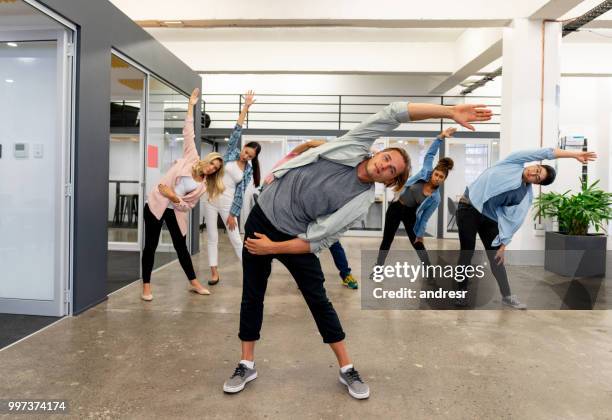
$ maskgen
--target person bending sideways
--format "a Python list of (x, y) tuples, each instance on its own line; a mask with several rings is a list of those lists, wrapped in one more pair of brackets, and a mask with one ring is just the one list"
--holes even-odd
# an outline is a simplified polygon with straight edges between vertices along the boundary
[[(411, 244), (426, 267), (431, 264), (423, 241), (428, 220), (438, 207), (441, 201), (439, 189), (448, 176), (454, 165), (453, 159), (443, 158), (438, 161), (434, 168), (433, 160), (445, 138), (450, 137), (456, 132), (456, 128), (448, 128), (438, 135), (429, 148), (424, 159), (422, 169), (416, 174), (409, 178), (398, 199), (390, 204), (386, 213), (383, 237), (380, 247), (376, 264), (380, 266), (384, 264), (400, 222), (403, 222)], [(429, 277), (427, 282), (434, 284), (433, 278)]]
[[(347, 259), (345, 251), (339, 240), (329, 247), (329, 249), (336, 267), (339, 271), (339, 275), (342, 281), (342, 285), (350, 289), (358, 289), (358, 283), (352, 274), (352, 272)], [(326, 141), (320, 140), (310, 140), (297, 146), (283, 158), (274, 165), (273, 169), (280, 166), (291, 159), (299, 155), (308, 149), (316, 147), (326, 143)], [(269, 185), (274, 179), (274, 175), (271, 173), (266, 176), (264, 183)]]
[(225, 162), (223, 180), (224, 189), (222, 193), (215, 196), (205, 195), (204, 208), (207, 232), (207, 245), (209, 264), (211, 271), (211, 278), (208, 282), (209, 285), (216, 285), (220, 280), (218, 269), (218, 236), (217, 221), (219, 214), (227, 229), (228, 236), (238, 259), (241, 259), (242, 242), (237, 222), (243, 203), (243, 196), (252, 178), (256, 187), (259, 187), (260, 175), (258, 156), (261, 150), (260, 144), (256, 142), (249, 142), (241, 148), (242, 126), (250, 108), (255, 101), (253, 91), (248, 91), (245, 96), (245, 101), (234, 129), (231, 135), (223, 158)]
[(145, 243), (142, 256), (143, 291), (141, 297), (144, 301), (150, 301), (154, 298), (151, 291), (150, 278), (154, 263), (154, 258), (163, 223), (166, 223), (181, 265), (190, 283), (189, 290), (202, 295), (211, 294), (208, 290), (201, 285), (196, 276), (186, 242), (186, 236), (188, 223), (187, 215), (199, 201), (200, 197), (207, 191), (209, 196), (215, 197), (223, 191), (221, 180), (223, 176), (223, 159), (219, 153), (210, 153), (201, 161), (194, 142), (195, 135), (194, 131), (193, 110), (199, 99), (199, 89), (195, 88), (189, 100), (189, 106), (183, 129), (184, 144), (183, 149), (183, 157), (177, 160), (162, 178), (159, 185), (149, 193), (143, 212), (145, 227)]
[[(517, 309), (526, 309), (526, 305), (520, 302), (516, 295), (512, 295), (504, 264), (504, 253), (513, 236), (521, 226), (530, 209), (533, 199), (532, 184), (549, 185), (555, 180), (556, 172), (554, 168), (548, 165), (537, 164), (524, 167), (524, 163), (562, 158), (573, 158), (583, 163), (597, 159), (596, 153), (585, 151), (571, 151), (549, 148), (518, 151), (499, 161), (484, 171), (465, 191), (459, 202), (456, 217), (458, 227), (461, 251), (459, 265), (470, 265), (475, 249), (476, 233), (480, 237), (487, 252), (492, 272), (496, 279), (502, 296), (502, 304)], [(455, 300), (456, 306), (468, 306), (468, 296)], [(459, 290), (468, 290), (468, 279), (458, 283)]]
[(371, 392), (351, 362), (344, 341), (345, 335), (335, 310), (326, 295), (323, 274), (317, 253), (337, 242), (339, 237), (357, 221), (363, 218), (374, 201), (374, 183), (379, 182), (399, 190), (407, 180), (410, 169), (409, 157), (402, 148), (389, 148), (372, 155), (368, 152), (374, 141), (390, 132), (402, 123), (430, 118), (450, 118), (467, 127), (473, 129), (469, 122), (490, 120), (491, 112), (483, 106), (463, 104), (450, 107), (438, 105), (395, 102), (370, 117), (343, 136), (305, 152), (295, 157), (273, 171), (275, 180), (264, 188), (246, 222), (243, 252), (243, 288), (238, 338), (242, 341), (242, 357), (230, 378), (223, 385), (224, 392), (237, 393), (258, 376), (254, 362), (255, 341), (259, 339), (262, 324), (264, 298), (273, 258), (285, 265), (295, 280), (313, 316), (323, 342), (330, 345), (340, 366), (339, 381), (346, 385), (350, 395), (359, 399), (367, 398)]

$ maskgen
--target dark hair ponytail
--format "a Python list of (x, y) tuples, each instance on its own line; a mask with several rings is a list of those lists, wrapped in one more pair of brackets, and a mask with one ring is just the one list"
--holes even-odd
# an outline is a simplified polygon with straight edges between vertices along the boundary
[(261, 145), (257, 142), (253, 141), (248, 143), (243, 147), (248, 147), (255, 150), (255, 157), (251, 161), (253, 169), (253, 182), (256, 188), (260, 186), (260, 165), (258, 160), (258, 156), (261, 150)]
[(444, 157), (439, 160), (434, 170), (438, 170), (444, 173), (447, 178), (449, 171), (453, 169), (454, 165), (454, 161), (450, 158), (448, 157)]

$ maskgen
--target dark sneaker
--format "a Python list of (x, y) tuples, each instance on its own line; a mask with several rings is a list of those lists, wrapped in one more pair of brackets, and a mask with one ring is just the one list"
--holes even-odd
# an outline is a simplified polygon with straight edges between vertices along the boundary
[(351, 367), (346, 373), (340, 372), (339, 377), (339, 381), (343, 384), (347, 386), (348, 391), (351, 396), (357, 399), (365, 399), (369, 397), (369, 386), (363, 382), (359, 375), (358, 371)]
[(522, 310), (527, 309), (527, 305), (520, 302), (517, 296), (515, 295), (511, 295), (502, 298), (502, 304), (508, 306), (509, 306), (515, 309), (520, 309)]
[(353, 274), (349, 274), (342, 280), (342, 284), (346, 287), (350, 289), (358, 289), (358, 283), (356, 279), (351, 275)]
[(224, 384), (223, 388), (224, 392), (229, 393), (237, 393), (243, 390), (246, 384), (251, 381), (257, 378), (257, 372), (255, 368), (249, 369), (245, 364), (239, 363), (233, 374)]

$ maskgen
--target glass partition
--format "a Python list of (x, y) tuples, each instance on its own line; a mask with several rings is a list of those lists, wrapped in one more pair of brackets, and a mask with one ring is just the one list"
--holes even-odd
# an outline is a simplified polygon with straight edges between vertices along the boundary
[[(182, 130), (189, 102), (188, 97), (152, 76), (149, 79), (149, 91), (146, 146), (145, 155), (145, 179), (144, 188), (145, 200), (148, 193), (159, 184), (160, 180), (177, 159), (183, 158), (183, 141)], [(164, 224), (156, 254), (154, 269), (176, 258), (176, 254), (174, 250), (169, 232)], [(187, 239), (188, 247), (190, 243), (190, 230)]]
[[(112, 53), (111, 58), (111, 84), (109, 166), (109, 185), (108, 230), (109, 251), (127, 251), (138, 252), (139, 232), (139, 208), (143, 198), (140, 193), (142, 150), (145, 87), (146, 74)], [(111, 258), (116, 254), (110, 253)]]
[[(431, 138), (389, 138), (388, 143), (388, 147), (399, 147), (405, 149), (411, 160), (411, 176), (415, 174), (422, 169), (423, 162), (425, 155), (429, 149), (433, 141)], [(437, 237), (437, 231), (438, 210), (436, 210), (430, 218), (426, 227), (426, 236), (431, 237)], [(387, 188), (386, 191), (387, 206), (392, 201), (396, 199), (399, 193), (392, 190), (392, 188)], [(396, 235), (407, 236), (404, 226), (401, 223)], [(434, 164), (439, 159), (439, 155), (434, 158)]]
[(498, 160), (499, 156), (498, 140), (490, 140), (460, 139), (454, 138), (446, 140), (446, 156), (454, 159), (454, 167), (445, 183), (445, 199), (444, 225), (445, 229), (444, 233), (444, 237), (458, 237), (457, 225), (455, 216), (455, 212), (460, 198), (463, 194), (467, 186), (473, 182), (482, 172)]

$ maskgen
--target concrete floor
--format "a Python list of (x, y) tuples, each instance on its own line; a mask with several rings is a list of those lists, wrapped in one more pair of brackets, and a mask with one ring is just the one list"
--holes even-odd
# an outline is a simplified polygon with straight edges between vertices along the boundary
[[(79, 316), (66, 319), (32, 337), (0, 352), (0, 398), (58, 398), (70, 400), (70, 418), (170, 419), (175, 418), (276, 418), (479, 419), (612, 419), (612, 311), (532, 311), (488, 310), (470, 311), (362, 311), (359, 292), (341, 287), (329, 253), (322, 254), (328, 293), (341, 318), (347, 337), (348, 347), (357, 367), (372, 388), (370, 400), (354, 401), (338, 382), (334, 357), (326, 345), (322, 344), (314, 323), (293, 281), (284, 268), (276, 263), (268, 288), (262, 337), (256, 351), (259, 377), (238, 395), (224, 395), (221, 384), (232, 373), (240, 355), (237, 334), (241, 285), (240, 269), (225, 235), (221, 235), (221, 283), (213, 288), (213, 295), (204, 297), (188, 293), (186, 280), (177, 262), (153, 275), (154, 301), (148, 304), (139, 300), (140, 284), (133, 284), (111, 296), (108, 301)], [(348, 238), (343, 240), (354, 271), (359, 273), (359, 249), (377, 247), (378, 239)], [(193, 261), (202, 279), (208, 275), (206, 253), (200, 253)], [(452, 247), (430, 240), (427, 246)], [(407, 248), (403, 238), (395, 246)]]

